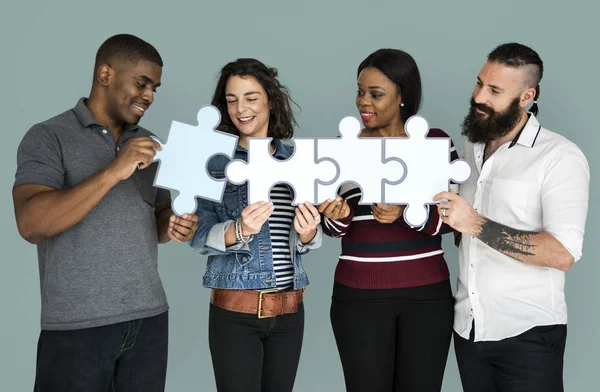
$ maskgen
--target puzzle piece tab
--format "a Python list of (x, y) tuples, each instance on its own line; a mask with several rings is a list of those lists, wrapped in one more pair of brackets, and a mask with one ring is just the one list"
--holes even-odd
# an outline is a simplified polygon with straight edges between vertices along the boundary
[(384, 184), (396, 184), (402, 181), (406, 171), (404, 165), (400, 159), (393, 157), (384, 160), (383, 138), (358, 138), (362, 127), (355, 117), (345, 117), (339, 124), (340, 138), (321, 138), (317, 140), (317, 156), (321, 159), (332, 159), (338, 166), (339, 174), (335, 180), (324, 184), (317, 184), (318, 203), (322, 203), (328, 199), (335, 199), (339, 186), (347, 182), (354, 182), (361, 188), (362, 196), (359, 204), (383, 203)]
[(233, 160), (226, 167), (225, 172), (229, 181), (238, 185), (248, 180), (248, 204), (260, 201), (268, 201), (271, 187), (277, 183), (286, 183), (293, 188), (295, 197), (292, 204), (297, 205), (306, 201), (316, 204), (315, 184), (320, 179), (326, 181), (334, 180), (337, 172), (335, 164), (326, 160), (316, 162), (315, 157), (316, 150), (315, 139), (311, 138), (294, 138), (295, 146), (293, 155), (288, 160), (276, 160), (270, 153), (271, 138), (248, 138), (248, 163), (241, 160)]
[(385, 157), (400, 157), (408, 167), (405, 179), (401, 183), (393, 185), (386, 184), (384, 193), (385, 203), (392, 204), (407, 204), (404, 213), (404, 219), (410, 226), (420, 226), (428, 219), (426, 204), (436, 204), (432, 199), (437, 193), (449, 190), (449, 180), (460, 183), (467, 180), (472, 172), (468, 163), (463, 160), (450, 161), (450, 149), (451, 143), (449, 138), (426, 137), (429, 131), (428, 123), (422, 116), (411, 116), (404, 125), (409, 138), (386, 138), (384, 142), (385, 148)]
[(221, 154), (233, 158), (238, 137), (214, 130), (220, 121), (220, 113), (214, 106), (206, 105), (201, 107), (197, 115), (198, 125), (194, 126), (174, 121), (171, 126), (166, 145), (155, 138), (163, 148), (155, 154), (154, 161), (160, 161), (154, 183), (156, 187), (179, 191), (172, 203), (172, 208), (175, 213), (180, 216), (187, 213), (194, 213), (197, 207), (196, 197), (207, 199), (219, 202), (221, 201), (226, 180), (217, 180), (211, 177), (206, 169), (207, 162), (214, 156)]

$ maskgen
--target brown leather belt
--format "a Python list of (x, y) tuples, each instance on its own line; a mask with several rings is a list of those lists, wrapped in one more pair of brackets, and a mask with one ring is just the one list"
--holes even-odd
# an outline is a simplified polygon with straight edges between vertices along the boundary
[(251, 290), (227, 289), (212, 289), (211, 298), (211, 304), (227, 310), (251, 314), (255, 314), (260, 318), (266, 318), (286, 314), (296, 313), (299, 305), (303, 300), (304, 289), (284, 291), (272, 290), (255, 291)]

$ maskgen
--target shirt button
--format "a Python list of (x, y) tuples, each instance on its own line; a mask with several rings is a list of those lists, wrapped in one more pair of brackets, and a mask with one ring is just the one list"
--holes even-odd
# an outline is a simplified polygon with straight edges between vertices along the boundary
[(242, 259), (243, 262), (245, 262), (249, 259), (245, 256), (243, 256)]
[(102, 132), (103, 134), (107, 134), (109, 132), (105, 129), (103, 129)]

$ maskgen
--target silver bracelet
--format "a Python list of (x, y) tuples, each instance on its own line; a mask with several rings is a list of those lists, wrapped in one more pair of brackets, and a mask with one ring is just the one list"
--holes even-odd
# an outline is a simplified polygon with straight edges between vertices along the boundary
[(241, 218), (240, 218), (235, 221), (235, 230), (236, 242), (248, 243), (252, 241), (253, 237), (253, 235), (245, 236), (243, 236), (242, 229), (242, 225)]
[(234, 221), (234, 228), (235, 238), (237, 243), (241, 242), (240, 231), (240, 223), (239, 219)]

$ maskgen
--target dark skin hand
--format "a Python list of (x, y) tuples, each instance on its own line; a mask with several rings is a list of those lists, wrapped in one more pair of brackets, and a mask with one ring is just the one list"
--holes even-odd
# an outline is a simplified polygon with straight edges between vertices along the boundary
[(156, 208), (156, 213), (158, 235), (159, 243), (165, 243), (171, 240), (178, 242), (187, 242), (192, 239), (198, 227), (198, 216), (194, 214), (185, 214), (181, 217), (173, 213), (171, 207), (171, 201), (167, 201), (162, 203), (157, 203)]
[(336, 199), (332, 200), (329, 199), (318, 206), (318, 212), (323, 214), (327, 218), (333, 220), (339, 220), (347, 218), (350, 212), (350, 208), (345, 200), (343, 200), (341, 196), (337, 196)]
[(72, 227), (83, 219), (117, 183), (128, 178), (139, 168), (143, 169), (151, 164), (156, 150), (162, 147), (148, 136), (129, 140), (117, 158), (103, 169), (89, 177), (73, 188), (57, 190), (47, 186), (31, 184), (17, 186), (13, 190), (13, 199), (16, 219), (19, 232), (23, 238), (32, 243), (36, 244), (43, 240), (59, 234)]
[(371, 206), (371, 210), (374, 217), (379, 223), (392, 223), (398, 220), (402, 215), (404, 211), (405, 207), (404, 205), (393, 205), (378, 203), (376, 203)]

